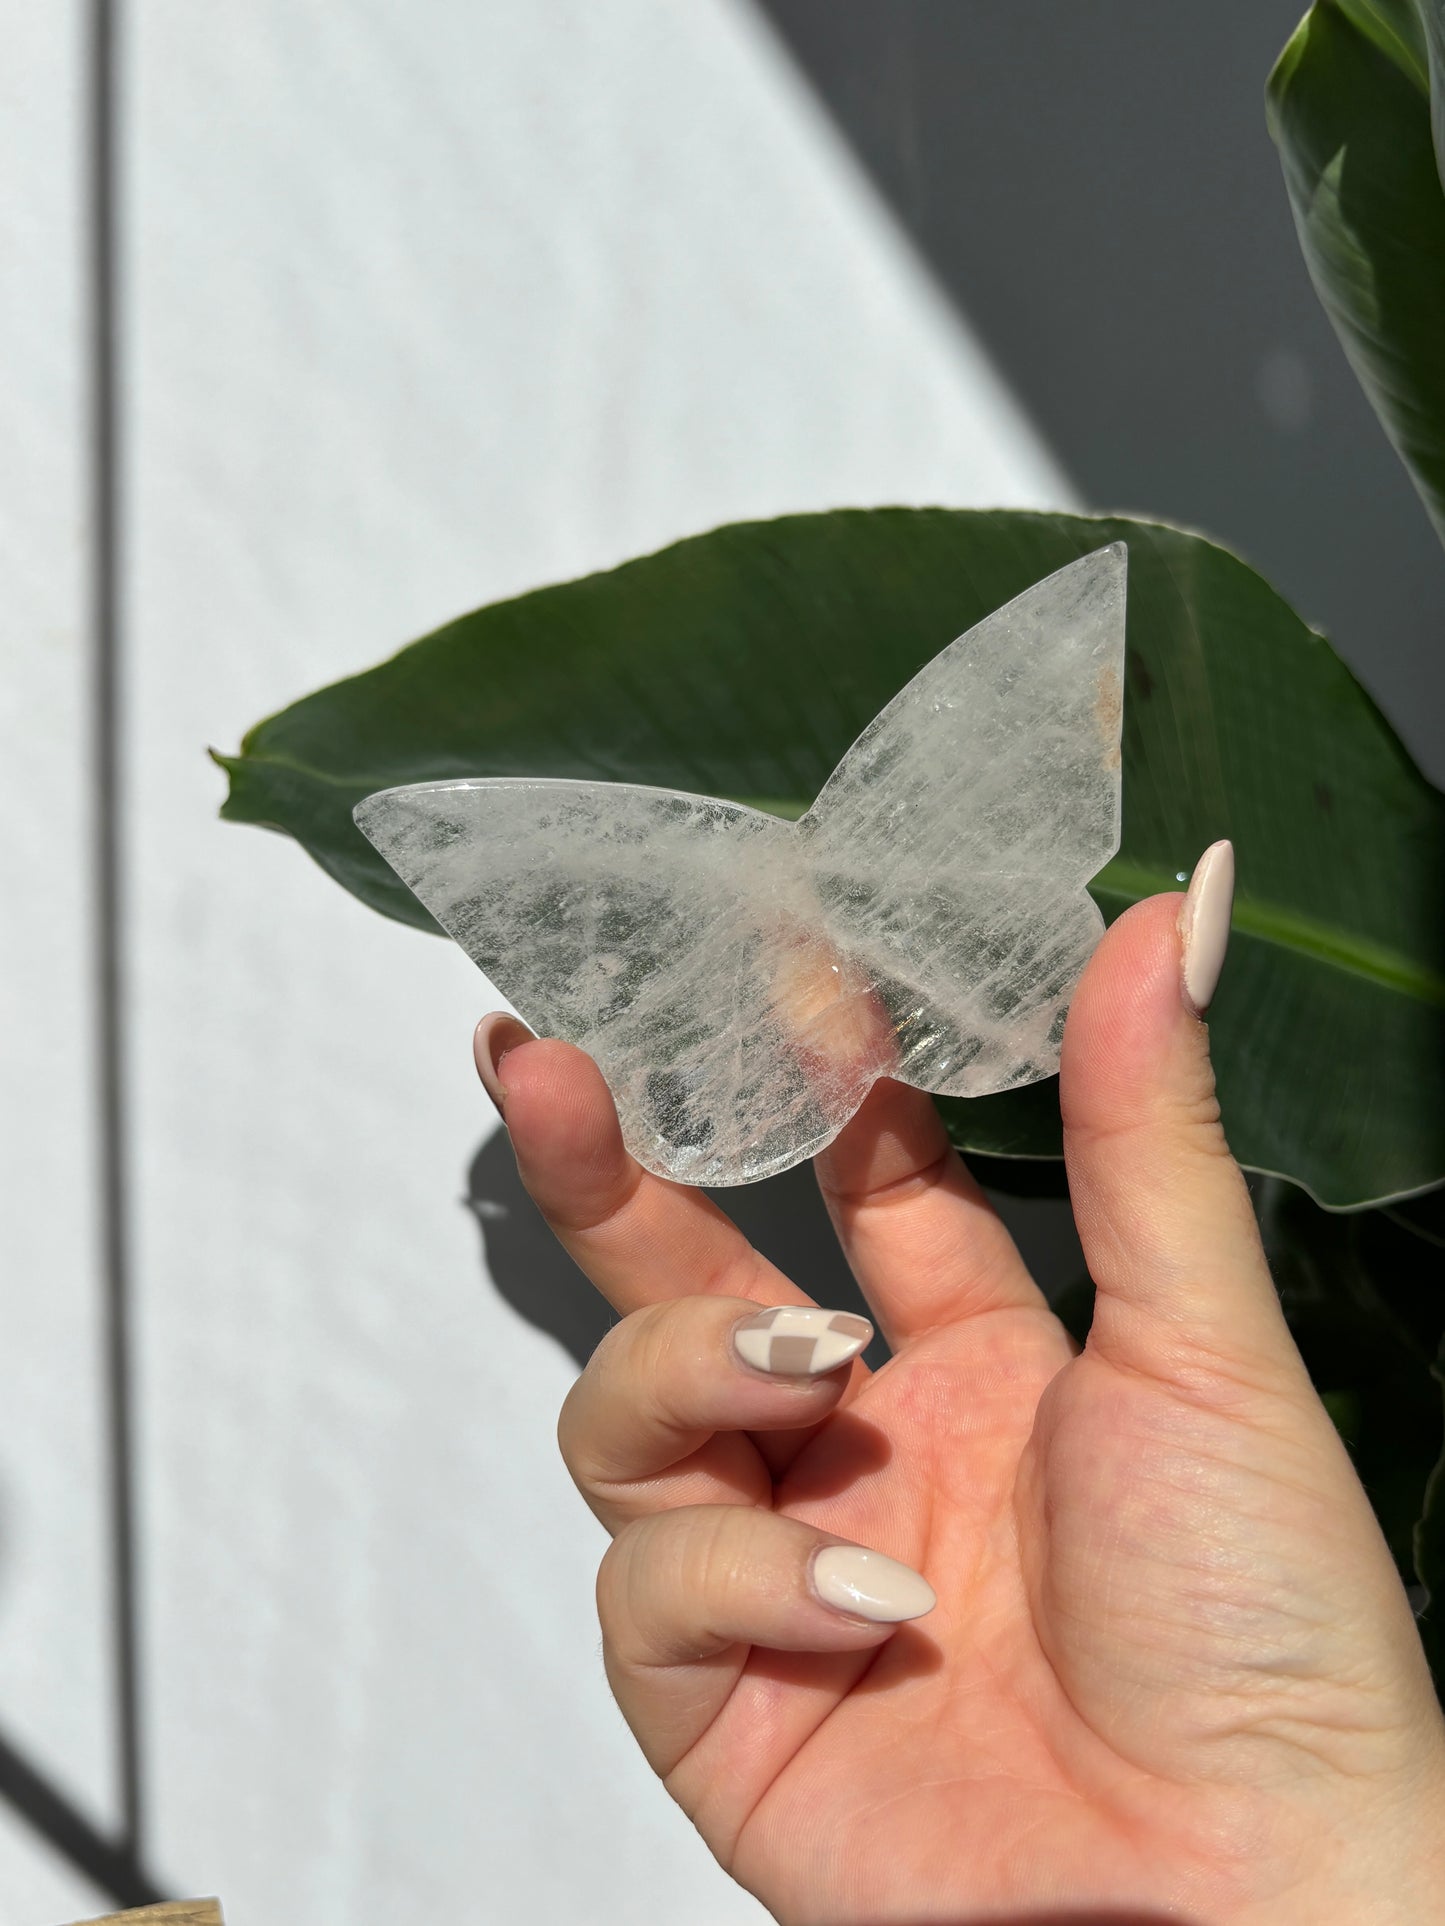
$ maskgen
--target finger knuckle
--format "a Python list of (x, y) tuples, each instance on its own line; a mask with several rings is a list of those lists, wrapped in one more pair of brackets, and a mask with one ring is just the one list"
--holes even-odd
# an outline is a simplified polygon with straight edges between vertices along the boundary
[(679, 1319), (684, 1307), (676, 1302), (670, 1301), (652, 1305), (632, 1315), (637, 1319), (628, 1358), (628, 1370), (635, 1381), (652, 1389), (666, 1384), (671, 1376), (676, 1353)]
[(751, 1515), (744, 1507), (702, 1506), (633, 1521), (621, 1529), (602, 1559), (597, 1576), (597, 1607), (604, 1638), (620, 1656), (634, 1663), (654, 1662), (675, 1650), (679, 1625), (700, 1623), (726, 1603), (748, 1571), (745, 1526)]
[(557, 1441), (565, 1464), (577, 1483), (595, 1483), (607, 1475), (598, 1435), (609, 1409), (624, 1408), (634, 1428), (656, 1420), (658, 1384), (665, 1382), (658, 1365), (659, 1346), (665, 1343), (665, 1327), (656, 1314), (666, 1307), (654, 1305), (629, 1314), (603, 1336), (583, 1371), (565, 1396), (557, 1420)]
[(747, 1508), (732, 1506), (714, 1506), (698, 1512), (696, 1527), (681, 1547), (680, 1579), (694, 1595), (715, 1601), (723, 1599), (734, 1591), (748, 1566), (749, 1528), (756, 1516)]
[(595, 1585), (596, 1606), (604, 1637), (610, 1641), (616, 1641), (632, 1623), (635, 1616), (634, 1588), (640, 1567), (647, 1562), (639, 1559), (640, 1541), (648, 1535), (648, 1521), (640, 1519), (623, 1525), (600, 1560)]
[(615, 1659), (630, 1667), (648, 1667), (671, 1662), (677, 1653), (679, 1626), (693, 1615), (706, 1596), (688, 1577), (692, 1568), (691, 1521), (674, 1512), (663, 1519), (640, 1519), (623, 1528), (603, 1558), (597, 1575), (597, 1608), (604, 1641)]
[(1190, 1079), (1170, 1094), (1167, 1101), (1170, 1121), (1181, 1137), (1189, 1140), (1194, 1148), (1212, 1152), (1225, 1149), (1220, 1106), (1213, 1076), (1206, 1071)]
[(585, 1440), (587, 1427), (583, 1407), (586, 1396), (583, 1381), (580, 1377), (567, 1392), (559, 1411), (556, 1428), (557, 1444), (565, 1466), (575, 1482), (580, 1482), (585, 1462)]

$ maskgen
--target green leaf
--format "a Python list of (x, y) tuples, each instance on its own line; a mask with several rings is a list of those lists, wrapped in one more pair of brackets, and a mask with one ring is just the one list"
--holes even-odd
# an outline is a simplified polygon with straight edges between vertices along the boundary
[(1439, 178), (1445, 186), (1445, 0), (1418, 0), (1427, 50), (1433, 139)]
[[(1129, 542), (1129, 665), (1124, 715), (1124, 845), (1093, 888), (1108, 917), (1143, 895), (1176, 888), (1208, 842), (1233, 837), (1240, 876), (1232, 954), (1210, 1021), (1224, 1110), (1234, 1150), (1248, 1165), (1289, 1176), (1335, 1207), (1405, 1194), (1445, 1178), (1445, 952), (1438, 881), (1445, 855), (1445, 807), (1339, 659), (1247, 565), (1202, 538), (1153, 524), (1055, 515), (895, 509), (794, 517), (721, 529), (613, 571), (481, 610), (420, 641), (376, 669), (313, 695), (251, 730), (238, 757), (218, 757), (232, 778), (226, 817), (285, 829), (363, 901), (421, 927), (427, 916), (352, 825), (350, 811), (365, 793), (394, 783), (471, 774), (604, 778), (659, 784), (800, 814), (860, 730), (917, 669), (953, 637), (1052, 570), (1116, 538)], [(1001, 1157), (1059, 1154), (1057, 1087), (1049, 1084), (946, 1108), (964, 1146)]]
[[(1434, 1466), (1426, 1487), (1422, 1512), (1415, 1530), (1413, 1552), (1415, 1572), (1427, 1595), (1419, 1617), (1419, 1626), (1440, 1695), (1445, 1701), (1445, 1451)], [(1437, 1398), (1445, 1386), (1445, 1345), (1442, 1345), (1435, 1367)]]
[[(966, 1160), (975, 1180), (986, 1189), (1023, 1200), (1067, 1201), (1070, 1195), (1063, 1160), (1000, 1155), (986, 1155), (969, 1150)], [(1029, 1087), (1040, 1092), (1040, 1103), (1057, 1106), (1057, 1082), (1051, 1079), (1042, 1084)], [(946, 1114), (950, 1100), (936, 1100)]]
[(1406, 1584), (1415, 1580), (1418, 1522), (1427, 1509), (1426, 1487), (1442, 1447), (1442, 1400), (1431, 1369), (1445, 1328), (1445, 1284), (1438, 1253), (1382, 1212), (1363, 1212), (1344, 1218), (1324, 1213), (1297, 1189), (1268, 1178), (1255, 1187), (1261, 1233), (1286, 1315), (1310, 1374), (1342, 1433)]
[(1340, 11), (1360, 33), (1401, 70), (1423, 94), (1429, 90), (1428, 57), (1415, 0), (1337, 0)]
[(1439, 532), (1445, 537), (1445, 172), (1445, 0), (1316, 0), (1281, 55), (1268, 86), (1269, 121), (1281, 158), (1300, 242), (1313, 282), (1352, 364)]
[(1401, 1200), (1387, 1208), (1387, 1214), (1391, 1220), (1437, 1250), (1445, 1250), (1445, 1189), (1436, 1189), (1419, 1196)]

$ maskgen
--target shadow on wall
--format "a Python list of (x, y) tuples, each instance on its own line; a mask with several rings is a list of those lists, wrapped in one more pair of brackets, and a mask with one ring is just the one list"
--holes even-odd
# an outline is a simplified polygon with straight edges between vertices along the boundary
[(1070, 8), (1049, 0), (963, 5), (956, 0), (756, 0), (955, 307), (977, 334), (1087, 502), (1099, 509), (1142, 512), (1208, 531), (1259, 565), (1310, 621), (1325, 626), (1437, 782), (1445, 778), (1445, 748), (1429, 721), (1445, 702), (1445, 657), (1437, 646), (1441, 556), (1426, 517), (1336, 342), (1308, 279), (1263, 111), (1264, 79), (1304, 8), (1304, 0), (1219, 0), (1203, 9), (1139, 0)]
[[(505, 1129), (497, 1129), (480, 1147), (470, 1165), (466, 1202), (480, 1225), (487, 1268), (502, 1298), (522, 1316), (562, 1344), (580, 1368), (618, 1316), (556, 1242), (520, 1182)], [(867, 1315), (867, 1307), (836, 1243), (810, 1167), (803, 1164), (761, 1183), (708, 1193), (727, 1211), (750, 1241), (815, 1300), (832, 1308)], [(889, 1354), (877, 1337), (864, 1356), (875, 1369)], [(679, 1276), (676, 1295), (688, 1294), (688, 1279)]]
[[(563, 1345), (580, 1369), (618, 1316), (556, 1242), (520, 1181), (505, 1130), (499, 1127), (479, 1148), (470, 1165), (465, 1201), (481, 1228), (485, 1265), (500, 1295), (516, 1312)], [(868, 1314), (868, 1308), (837, 1245), (810, 1166), (803, 1164), (762, 1182), (707, 1193), (733, 1218), (749, 1241), (814, 1300), (832, 1309)], [(1076, 1283), (1085, 1268), (1067, 1203), (991, 1195), (1032, 1271), (1052, 1298)], [(890, 1355), (882, 1337), (876, 1337), (864, 1356), (877, 1369)], [(687, 1295), (689, 1281), (680, 1275), (676, 1295)]]

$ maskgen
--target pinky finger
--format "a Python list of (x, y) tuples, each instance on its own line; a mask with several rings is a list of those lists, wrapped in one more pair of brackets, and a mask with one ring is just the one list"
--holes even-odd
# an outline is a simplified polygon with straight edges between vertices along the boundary
[(619, 1533), (602, 1561), (596, 1585), (607, 1675), (621, 1709), (654, 1769), (665, 1777), (727, 1703), (753, 1645), (784, 1651), (842, 1654), (869, 1650), (885, 1642), (898, 1623), (926, 1615), (936, 1602), (932, 1587), (912, 1568), (773, 1512), (741, 1505), (681, 1507), (633, 1521)]

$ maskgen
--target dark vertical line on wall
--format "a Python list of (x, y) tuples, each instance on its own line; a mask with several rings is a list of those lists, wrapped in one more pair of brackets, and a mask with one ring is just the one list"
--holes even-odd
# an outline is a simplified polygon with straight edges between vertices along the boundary
[(122, 539), (118, 224), (120, 147), (118, 68), (121, 0), (88, 0), (88, 230), (94, 759), (94, 856), (96, 865), (98, 1050), (101, 1160), (100, 1219), (103, 1242), (104, 1348), (107, 1408), (117, 1745), (124, 1848), (134, 1860), (141, 1857), (143, 1809), (140, 1760), (128, 1202), (126, 1157), (123, 940), (124, 882), (120, 572)]
[(125, 1907), (146, 1906), (164, 1895), (143, 1864), (138, 1695), (138, 1646), (124, 1115), (121, 786), (119, 584), (121, 546), (118, 312), (117, 40), (119, 0), (85, 0), (75, 16), (83, 39), (75, 50), (85, 75), (82, 234), (89, 428), (90, 599), (96, 1024), (100, 1158), (97, 1179), (101, 1236), (104, 1394), (107, 1414), (108, 1498), (113, 1594), (113, 1660), (121, 1824), (118, 1836), (100, 1831), (79, 1805), (0, 1732), (0, 1800), (48, 1841), (77, 1871)]

